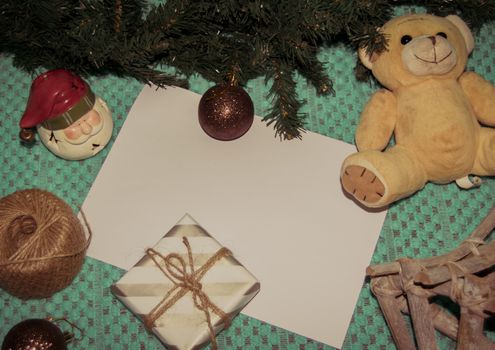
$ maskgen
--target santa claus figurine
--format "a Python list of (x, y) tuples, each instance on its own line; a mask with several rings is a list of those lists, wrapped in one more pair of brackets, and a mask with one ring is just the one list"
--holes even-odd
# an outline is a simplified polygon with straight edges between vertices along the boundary
[(64, 69), (58, 69), (49, 71), (37, 77), (32, 84), (26, 109), (20, 121), (21, 130), (20, 134), (21, 140), (28, 144), (34, 142), (35, 127), (41, 139), (47, 148), (59, 157), (70, 160), (79, 160), (88, 158), (95, 155), (104, 148), (111, 138), (113, 127), (113, 122), (110, 111), (104, 101), (93, 93), (88, 84), (79, 77)]

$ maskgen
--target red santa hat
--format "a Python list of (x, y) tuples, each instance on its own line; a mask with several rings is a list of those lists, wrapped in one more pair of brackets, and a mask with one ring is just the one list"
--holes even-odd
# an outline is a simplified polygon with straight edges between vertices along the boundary
[(37, 77), (32, 83), (26, 109), (20, 121), (20, 126), (23, 130), (20, 137), (24, 139), (23, 133), (28, 133), (25, 129), (31, 129), (38, 125), (50, 130), (59, 130), (67, 127), (79, 119), (93, 108), (95, 101), (95, 96), (87, 83), (78, 76), (64, 69), (55, 69), (47, 72)]

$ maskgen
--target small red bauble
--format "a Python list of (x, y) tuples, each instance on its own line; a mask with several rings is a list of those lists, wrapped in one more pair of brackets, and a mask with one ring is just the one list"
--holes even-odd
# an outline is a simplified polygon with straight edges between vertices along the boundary
[(218, 140), (227, 141), (237, 139), (246, 133), (252, 125), (254, 118), (254, 108), (252, 100), (242, 87), (229, 85), (216, 85), (205, 92), (200, 101), (198, 110), (199, 122), (204, 131), (210, 136)]

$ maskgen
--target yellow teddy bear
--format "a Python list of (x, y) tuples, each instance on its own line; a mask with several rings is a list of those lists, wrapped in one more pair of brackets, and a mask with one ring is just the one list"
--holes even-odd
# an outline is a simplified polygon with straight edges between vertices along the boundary
[[(462, 187), (467, 188), (474, 186), (468, 175), (495, 176), (495, 129), (489, 127), (495, 127), (495, 87), (474, 72), (465, 72), (466, 62), (474, 46), (473, 36), (465, 23), (457, 16), (438, 17), (426, 14), (414, 14), (395, 18), (386, 23), (381, 29), (388, 40), (387, 50), (379, 54), (368, 55), (363, 48), (359, 53), (360, 60), (385, 88), (374, 94), (364, 109), (355, 137), (358, 151), (345, 159), (341, 172), (341, 181), (344, 189), (367, 207), (381, 207), (412, 194), (422, 188), (428, 181), (443, 184), (455, 181)], [(389, 143), (393, 133), (395, 137), (395, 145), (384, 150)]]

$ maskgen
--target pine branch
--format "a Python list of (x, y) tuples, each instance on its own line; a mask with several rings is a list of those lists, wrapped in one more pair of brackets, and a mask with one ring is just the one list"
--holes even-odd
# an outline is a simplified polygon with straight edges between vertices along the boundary
[(285, 140), (289, 140), (295, 138), (301, 138), (301, 132), (304, 132), (304, 120), (306, 115), (299, 112), (302, 103), (296, 97), (296, 83), (293, 77), (293, 73), (289, 65), (285, 63), (273, 60), (267, 78), (272, 81), (272, 85), (270, 89), (268, 97), (272, 99), (272, 107), (269, 112), (262, 120), (267, 122), (267, 126), (273, 124), (275, 131), (275, 136)]
[(495, 1), (491, 0), (426, 0), (406, 1), (402, 0), (400, 3), (425, 7), (430, 13), (441, 16), (445, 16), (451, 14), (457, 14), (468, 24), (471, 29), (478, 30), (483, 24), (495, 21)]
[[(317, 95), (325, 95), (334, 94), (333, 84), (326, 72), (326, 70), (323, 65), (318, 59), (315, 52), (311, 52), (313, 53), (308, 54), (305, 60), (299, 62), (298, 66), (298, 70), (302, 76), (306, 78), (316, 89)], [(312, 69), (308, 69), (309, 66)]]
[[(304, 0), (228, 0), (208, 1), (168, 0), (162, 4), (146, 8), (147, 0), (2, 0), (0, 4), (0, 52), (13, 54), (15, 66), (31, 72), (39, 69), (66, 68), (82, 75), (110, 73), (134, 78), (145, 83), (153, 83), (159, 86), (172, 85), (184, 86), (186, 77), (197, 74), (217, 83), (223, 82), (227, 73), (237, 66), (236, 79), (241, 85), (256, 77), (263, 76), (272, 83), (269, 96), (274, 103), (270, 112), (264, 119), (275, 128), (276, 135), (284, 139), (299, 138), (304, 128), (304, 114), (298, 113), (303, 102), (297, 99), (293, 74), (297, 71), (321, 94), (333, 93), (332, 83), (317, 55), (324, 45), (343, 42), (355, 48), (365, 48), (369, 54), (386, 50), (387, 38), (377, 29), (391, 17), (396, 6), (403, 5), (423, 6), (433, 13), (441, 15), (457, 13), (475, 28), (495, 19), (495, 0)], [(177, 74), (166, 74), (158, 69), (162, 65), (174, 68)]]
[(188, 88), (188, 81), (184, 79), (180, 79), (175, 76), (164, 73), (150, 68), (138, 66), (136, 67), (132, 66), (125, 66), (122, 73), (130, 76), (143, 83), (148, 84), (153, 84), (160, 88), (164, 88), (168, 86), (177, 86), (185, 88)]

